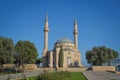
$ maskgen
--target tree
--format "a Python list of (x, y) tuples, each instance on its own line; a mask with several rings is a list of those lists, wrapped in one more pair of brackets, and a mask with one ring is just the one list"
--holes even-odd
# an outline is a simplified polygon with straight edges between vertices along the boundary
[(14, 59), (14, 45), (12, 39), (3, 37), (0, 37), (0, 65), (4, 64), (13, 63)]
[(15, 47), (15, 53), (16, 63), (18, 63), (20, 65), (26, 64), (35, 63), (36, 60), (38, 55), (37, 50), (34, 45), (34, 44), (28, 41), (20, 41), (22, 40), (18, 41)]
[(110, 66), (111, 60), (113, 60), (115, 58), (119, 57), (119, 56), (118, 52), (115, 51), (110, 48), (108, 48), (108, 54), (107, 58), (108, 66)]
[(42, 58), (38, 58), (36, 61), (36, 64), (38, 64), (42, 63)]
[(102, 65), (104, 63), (108, 62), (108, 64), (109, 66), (112, 59), (113, 61), (113, 59), (118, 57), (119, 56), (117, 51), (114, 50), (106, 47), (104, 46), (100, 47), (93, 47), (93, 49), (92, 50), (88, 50), (86, 53), (86, 56), (87, 62), (91, 64), (92, 65)]
[(63, 67), (63, 48), (61, 46), (59, 54), (59, 59), (58, 63), (59, 67)]

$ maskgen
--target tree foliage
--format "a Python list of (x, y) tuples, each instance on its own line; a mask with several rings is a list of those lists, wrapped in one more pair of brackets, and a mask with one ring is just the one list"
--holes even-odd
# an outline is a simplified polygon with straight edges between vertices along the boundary
[(58, 63), (59, 67), (63, 67), (63, 48), (61, 46), (59, 54), (59, 59)]
[(38, 58), (36, 61), (36, 64), (38, 64), (42, 63), (42, 58)]
[(16, 63), (22, 64), (26, 64), (35, 63), (36, 60), (38, 55), (37, 51), (33, 43), (32, 43), (28, 41), (20, 41), (22, 40), (18, 41), (15, 47), (15, 53)]
[(92, 50), (88, 50), (86, 53), (86, 56), (87, 62), (93, 65), (102, 65), (104, 63), (108, 62), (108, 65), (110, 65), (110, 61), (113, 60), (113, 59), (118, 57), (119, 56), (118, 52), (110, 48), (104, 47), (106, 46), (102, 46), (100, 47), (93, 47), (93, 49)]
[(1, 66), (3, 64), (13, 63), (14, 59), (14, 45), (12, 39), (7, 38), (3, 37), (0, 37), (0, 62)]

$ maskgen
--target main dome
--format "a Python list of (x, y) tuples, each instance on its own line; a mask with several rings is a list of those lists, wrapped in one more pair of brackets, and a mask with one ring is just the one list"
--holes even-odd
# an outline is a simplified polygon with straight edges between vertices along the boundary
[(72, 43), (72, 42), (69, 38), (65, 37), (63, 37), (59, 39), (55, 42), (58, 43)]

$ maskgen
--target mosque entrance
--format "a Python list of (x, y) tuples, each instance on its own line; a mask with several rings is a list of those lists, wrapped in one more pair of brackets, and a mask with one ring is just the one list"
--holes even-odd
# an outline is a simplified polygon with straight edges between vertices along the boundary
[(71, 57), (68, 57), (67, 59), (68, 67), (70, 67), (71, 63)]

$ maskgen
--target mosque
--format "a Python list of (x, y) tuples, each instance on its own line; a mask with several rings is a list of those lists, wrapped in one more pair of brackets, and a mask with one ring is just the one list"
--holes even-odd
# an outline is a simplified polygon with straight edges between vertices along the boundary
[(67, 37), (63, 37), (59, 39), (55, 42), (53, 50), (48, 50), (48, 34), (49, 30), (48, 23), (48, 17), (47, 15), (45, 19), (44, 30), (44, 47), (42, 55), (43, 61), (42, 66), (45, 67), (55, 68), (59, 68), (58, 62), (59, 64), (59, 57), (60, 59), (59, 55), (61, 47), (63, 48), (63, 68), (74, 67), (80, 67), (82, 66), (81, 61), (81, 54), (79, 50), (78, 49), (78, 35), (77, 22), (75, 19), (74, 24), (74, 32), (73, 30), (74, 38), (74, 43), (68, 38)]

